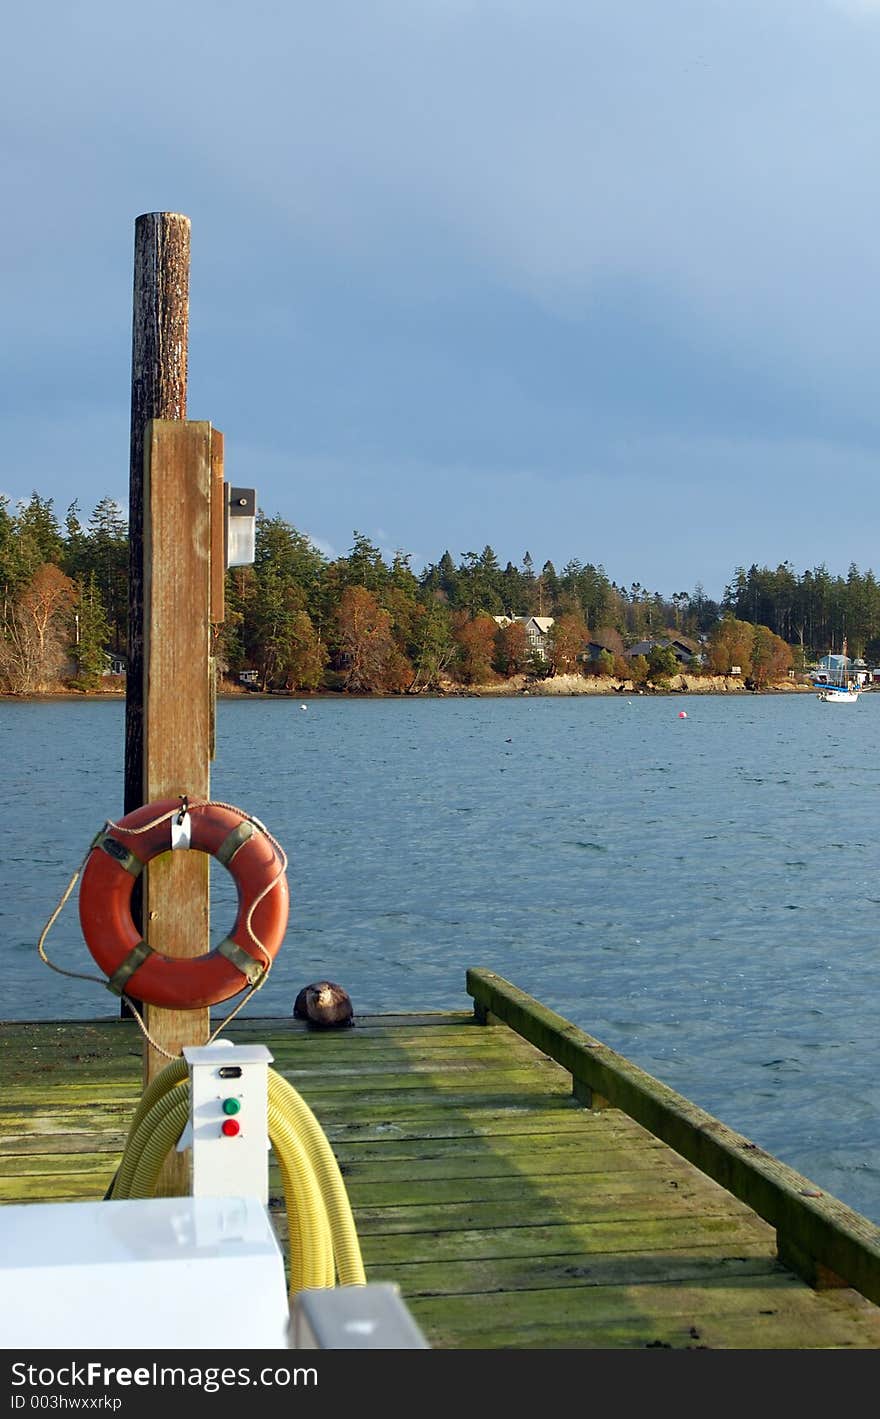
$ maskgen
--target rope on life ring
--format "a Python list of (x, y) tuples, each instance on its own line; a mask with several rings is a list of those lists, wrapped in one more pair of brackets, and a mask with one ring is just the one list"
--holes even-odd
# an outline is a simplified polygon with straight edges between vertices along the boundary
[[(107, 989), (156, 1006), (175, 1009), (195, 1009), (221, 1003), (248, 987), (255, 989), (262, 985), (282, 942), (287, 925), (289, 902), (285, 854), (259, 820), (226, 803), (189, 801), (185, 798), (148, 803), (115, 822), (108, 821), (92, 842), (82, 876), (79, 898), (80, 925), (91, 955), (105, 973)], [(189, 848), (208, 853), (229, 870), (237, 886), (238, 910), (232, 932), (211, 951), (194, 958), (169, 957), (153, 949), (142, 937), (132, 918), (131, 899), (135, 881), (148, 862), (172, 849), (172, 821), (187, 812), (190, 820)]]

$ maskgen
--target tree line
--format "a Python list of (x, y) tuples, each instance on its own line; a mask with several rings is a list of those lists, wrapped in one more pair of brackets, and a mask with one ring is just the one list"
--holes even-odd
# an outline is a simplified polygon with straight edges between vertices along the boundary
[[(491, 546), (454, 557), (448, 551), (417, 574), (403, 551), (388, 558), (358, 530), (346, 556), (328, 557), (289, 522), (258, 512), (255, 564), (226, 572), (226, 620), (214, 629), (214, 655), (221, 673), (236, 681), (245, 670), (262, 691), (338, 690), (359, 693), (418, 693), (453, 683), (469, 686), (526, 674), (592, 673), (658, 682), (681, 667), (667, 648), (655, 646), (646, 656), (624, 657), (637, 642), (686, 637), (694, 644), (694, 671), (726, 673), (735, 665), (758, 685), (848, 640), (849, 653), (880, 659), (880, 589), (871, 572), (834, 577), (822, 566), (798, 575), (792, 567), (737, 569), (720, 603), (706, 596), (701, 586), (666, 597), (635, 582), (628, 587), (612, 582), (602, 565), (573, 559), (558, 571), (550, 560), (537, 567), (529, 552), (502, 567)], [(109, 654), (125, 658), (128, 621), (128, 529), (123, 510), (112, 498), (103, 498), (85, 518), (75, 500), (59, 520), (52, 501), (34, 492), (28, 502), (0, 498), (0, 691), (23, 694), (69, 686), (94, 690), (106, 675)], [(535, 654), (521, 620), (499, 624), (495, 617), (552, 618), (543, 657)]]

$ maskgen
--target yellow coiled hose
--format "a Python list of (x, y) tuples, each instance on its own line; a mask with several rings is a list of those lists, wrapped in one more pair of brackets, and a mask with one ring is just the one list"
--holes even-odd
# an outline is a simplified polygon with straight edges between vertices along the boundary
[[(289, 1251), (289, 1289), (291, 1296), (303, 1288), (366, 1284), (366, 1277), (350, 1204), (336, 1158), (316, 1117), (303, 1098), (280, 1074), (268, 1069), (268, 1131), (282, 1179), (288, 1223)], [(183, 1059), (172, 1061), (146, 1088), (130, 1125), (120, 1165), (106, 1195), (111, 1200), (152, 1197), (164, 1159), (177, 1144), (190, 1115), (188, 1066)]]

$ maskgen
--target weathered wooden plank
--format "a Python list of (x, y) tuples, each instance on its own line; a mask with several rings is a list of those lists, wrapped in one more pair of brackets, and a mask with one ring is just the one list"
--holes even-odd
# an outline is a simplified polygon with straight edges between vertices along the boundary
[[(521, 1159), (524, 1167), (543, 1170), (543, 1158), (551, 1155), (556, 1147), (564, 1149), (568, 1157), (588, 1158), (596, 1150), (630, 1147), (636, 1138), (639, 1143), (639, 1153), (663, 1152), (664, 1145), (623, 1115), (616, 1113), (603, 1117), (574, 1109), (564, 1099), (557, 1113), (537, 1108), (525, 1112), (501, 1111), (495, 1119), (488, 1111), (479, 1113), (479, 1120), (490, 1120), (492, 1125), (453, 1133), (433, 1130), (426, 1114), (424, 1128), (420, 1133), (416, 1114), (410, 1121), (413, 1127), (387, 1130), (378, 1138), (359, 1138), (356, 1132), (337, 1139), (337, 1155), (353, 1163), (381, 1159), (389, 1164), (414, 1159), (426, 1163), (460, 1155), (465, 1159), (472, 1155), (481, 1159), (502, 1158)], [(578, 1138), (582, 1145), (575, 1150), (568, 1146)], [(478, 1117), (471, 1109), (468, 1120)], [(666, 1149), (666, 1158), (676, 1156)]]
[(483, 1043), (470, 1037), (460, 1046), (450, 1047), (448, 1042), (425, 1045), (414, 1043), (405, 1047), (376, 1038), (346, 1046), (329, 1041), (325, 1052), (312, 1046), (276, 1046), (273, 1052), (273, 1064), (280, 1071), (296, 1070), (311, 1074), (344, 1072), (356, 1068), (361, 1061), (366, 1069), (381, 1069), (383, 1062), (405, 1061), (414, 1066), (432, 1066), (438, 1069), (475, 1068), (482, 1061), (504, 1060), (511, 1065), (518, 1061), (532, 1063), (541, 1057), (523, 1041), (517, 1041), (511, 1049), (501, 1037), (494, 1035)]
[[(144, 665), (143, 803), (184, 796), (209, 800), (212, 726), (210, 601), (212, 430), (209, 422), (151, 419), (145, 439), (144, 488)], [(143, 904), (145, 938), (154, 949), (170, 957), (194, 958), (210, 951), (209, 908), (209, 856), (200, 852), (168, 852), (155, 859), (144, 871)], [(211, 1033), (208, 1008), (174, 1010), (147, 1005), (144, 1013), (151, 1040), (144, 1046), (144, 1083), (150, 1082), (169, 1062), (161, 1050), (175, 1057), (183, 1046), (204, 1044)], [(188, 1162), (182, 1154), (167, 1171), (167, 1190), (184, 1190)]]
[[(107, 1120), (91, 1130), (87, 1125), (59, 1131), (55, 1121), (37, 1120), (36, 1125), (30, 1135), (23, 1133), (4, 1139), (0, 1155), (5, 1160), (11, 1156), (20, 1156), (26, 1153), (63, 1153), (67, 1151), (81, 1151), (84, 1146), (94, 1147), (96, 1151), (107, 1151), (122, 1146), (128, 1129), (130, 1113), (114, 1122)], [(32, 1142), (32, 1147), (27, 1147), (28, 1137)]]
[(426, 1088), (439, 1093), (445, 1090), (478, 1089), (480, 1078), (486, 1078), (488, 1094), (494, 1092), (499, 1083), (508, 1084), (522, 1093), (524, 1100), (550, 1093), (572, 1096), (570, 1077), (557, 1066), (495, 1056), (455, 1062), (414, 1061), (412, 1069), (406, 1056), (385, 1057), (381, 1060), (365, 1060), (362, 1069), (355, 1060), (326, 1070), (298, 1068), (285, 1063), (272, 1065), (276, 1072), (281, 1075), (302, 1095), (312, 1097), (345, 1093), (355, 1102), (360, 1092), (360, 1083), (365, 1089), (384, 1091), (390, 1094)]
[(25, 1106), (24, 1110), (16, 1114), (10, 1111), (3, 1119), (2, 1134), (5, 1139), (11, 1139), (17, 1136), (43, 1132), (59, 1133), (83, 1131), (88, 1132), (91, 1125), (98, 1131), (107, 1126), (115, 1127), (131, 1118), (135, 1106), (137, 1095), (131, 1095), (130, 1099), (97, 1103), (91, 1109), (83, 1103), (78, 1109), (67, 1106), (57, 1110), (43, 1101), (35, 1106)]
[[(349, 1109), (356, 1106), (366, 1093), (397, 1096), (401, 1101), (418, 1094), (442, 1097), (446, 1094), (466, 1092), (489, 1095), (502, 1089), (507, 1096), (514, 1090), (524, 1098), (531, 1096), (538, 1098), (550, 1094), (571, 1094), (566, 1074), (555, 1065), (505, 1067), (502, 1061), (437, 1069), (424, 1067), (409, 1071), (403, 1061), (395, 1061), (397, 1067), (353, 1068), (335, 1072), (277, 1070), (302, 1096), (310, 1100), (334, 1102), (337, 1095), (343, 1095)], [(85, 1098), (91, 1090), (98, 1096), (108, 1093), (124, 1093), (137, 1086), (132, 1078), (121, 1080), (115, 1071), (72, 1071), (65, 1067), (52, 1074), (39, 1074), (21, 1080), (16, 1088), (19, 1098), (27, 1102), (44, 1098), (48, 1088), (59, 1103)]]
[(33, 1046), (26, 1056), (19, 1056), (3, 1042), (4, 1071), (24, 1079), (28, 1077), (39, 1078), (64, 1075), (75, 1065), (77, 1074), (86, 1077), (104, 1077), (130, 1080), (139, 1084), (141, 1053), (130, 1048), (113, 1052), (96, 1050), (75, 1054), (65, 1049), (57, 1048), (50, 1052)]
[(626, 1286), (651, 1283), (700, 1281), (704, 1278), (763, 1277), (781, 1271), (771, 1237), (756, 1241), (737, 1241), (737, 1256), (730, 1256), (724, 1246), (694, 1247), (678, 1252), (667, 1250), (652, 1254), (621, 1252), (608, 1255), (571, 1252), (561, 1257), (534, 1256), (509, 1258), (496, 1256), (418, 1263), (374, 1262), (368, 1280), (395, 1282), (410, 1302), (417, 1297), (468, 1295), (485, 1293), (611, 1285)]
[(841, 1347), (876, 1348), (880, 1343), (880, 1316), (875, 1308), (863, 1311), (850, 1291), (845, 1301), (826, 1296), (820, 1306), (808, 1288), (800, 1289), (793, 1278), (776, 1274), (755, 1283), (753, 1278), (726, 1277), (719, 1285), (708, 1280), (699, 1287), (678, 1284), (624, 1287), (592, 1287), (516, 1293), (515, 1306), (506, 1294), (409, 1300), (411, 1311), (436, 1348), (630, 1348), (634, 1347), (784, 1349)]
[[(372, 1117), (353, 1119), (342, 1110), (334, 1114), (325, 1106), (315, 1111), (328, 1137), (335, 1142), (376, 1139), (392, 1139), (399, 1141), (416, 1138), (428, 1139), (461, 1138), (468, 1139), (535, 1132), (535, 1115), (515, 1100), (478, 1107), (474, 1102), (468, 1109), (454, 1105), (446, 1109), (414, 1104), (400, 1110), (383, 1109)], [(551, 1126), (548, 1130), (580, 1132), (580, 1123), (574, 1102), (567, 1095), (557, 1098), (558, 1113), (555, 1117), (546, 1113), (546, 1106), (540, 1111)]]
[(116, 1170), (117, 1163), (115, 1159), (110, 1166), (106, 1166), (102, 1172), (77, 1173), (46, 1175), (39, 1178), (20, 1176), (12, 1181), (0, 1180), (0, 1203), (7, 1204), (84, 1201), (102, 1201)]
[[(401, 1117), (408, 1117), (421, 1106), (451, 1110), (486, 1107), (493, 1109), (523, 1107), (523, 1092), (512, 1092), (516, 1081), (508, 1081), (510, 1089), (503, 1089), (504, 1079), (500, 1080), (495, 1092), (482, 1095), (477, 1081), (442, 1090), (410, 1083), (409, 1088), (399, 1079), (393, 1092), (378, 1087), (358, 1091), (354, 1098), (350, 1090), (302, 1092), (302, 1096), (321, 1120), (342, 1114), (348, 1119), (355, 1109), (365, 1116), (378, 1108), (388, 1123)], [(58, 1106), (75, 1114), (77, 1109), (89, 1110), (88, 1090), (79, 1090), (75, 1085), (59, 1089)], [(133, 1097), (123, 1089), (108, 1085), (104, 1098), (95, 1098), (94, 1103), (99, 1106)], [(26, 1091), (21, 1104), (38, 1109), (46, 1100), (36, 1091)], [(537, 1091), (533, 1097), (541, 1098)]]
[(579, 1207), (583, 1215), (594, 1215), (600, 1204), (605, 1211), (610, 1204), (623, 1216), (632, 1216), (634, 1207), (670, 1210), (690, 1202), (706, 1211), (711, 1205), (718, 1209), (741, 1211), (750, 1209), (719, 1187), (709, 1195), (701, 1180), (688, 1176), (657, 1178), (656, 1162), (637, 1171), (627, 1167), (627, 1159), (620, 1158), (618, 1170), (597, 1172), (559, 1171), (531, 1174), (527, 1182), (521, 1173), (508, 1172), (505, 1176), (470, 1175), (450, 1178), (417, 1169), (419, 1174), (365, 1182), (343, 1165), (343, 1177), (352, 1203), (361, 1209), (459, 1205), (473, 1206), (513, 1202), (523, 1216), (525, 1193), (535, 1198), (538, 1205), (547, 1208), (551, 1202), (564, 1203)]
[[(357, 1021), (354, 1027), (330, 1031), (312, 1028), (247, 1030), (240, 1026), (238, 1016), (228, 1029), (228, 1037), (246, 1043), (271, 1037), (274, 1048), (281, 1052), (298, 1051), (306, 1055), (325, 1051), (330, 1055), (337, 1051), (341, 1054), (351, 1050), (416, 1049), (441, 1053), (471, 1048), (480, 1049), (485, 1048), (485, 1040), (480, 1039), (480, 1029), (473, 1024), (469, 1026), (408, 1026), (395, 1029), (366, 1026)], [(482, 1031), (489, 1038), (504, 1042), (504, 1026), (494, 1030)]]
[[(463, 1162), (456, 1154), (434, 1162), (411, 1158), (388, 1164), (376, 1159), (361, 1165), (348, 1161), (344, 1148), (335, 1150), (349, 1195), (363, 1203), (379, 1204), (386, 1195), (399, 1202), (433, 1200), (484, 1200), (501, 1195), (504, 1190), (522, 1188), (527, 1171), (533, 1187), (568, 1188), (593, 1195), (608, 1193), (626, 1195), (651, 1185), (656, 1193), (664, 1187), (689, 1196), (699, 1184), (704, 1196), (705, 1180), (696, 1181), (685, 1165), (648, 1151), (600, 1150), (588, 1156), (560, 1149), (548, 1149), (539, 1159), (534, 1157), (534, 1135), (527, 1136), (528, 1148), (512, 1155), (467, 1156)], [(5, 1178), (34, 1177), (106, 1167), (102, 1155), (113, 1152), (112, 1142), (102, 1138), (100, 1150), (81, 1151), (82, 1135), (66, 1134), (45, 1142), (42, 1150), (29, 1149), (17, 1155), (5, 1154), (0, 1171)], [(274, 1152), (270, 1156), (270, 1180), (278, 1180)], [(115, 1136), (121, 1147), (124, 1140), (121, 1128)]]
[[(530, 1068), (533, 1056), (526, 1045), (521, 1052), (507, 1050), (502, 1040), (495, 1039), (486, 1047), (470, 1045), (467, 1049), (382, 1048), (373, 1042), (356, 1050), (335, 1051), (331, 1045), (322, 1065), (321, 1053), (313, 1050), (279, 1049), (274, 1052), (273, 1067), (293, 1082), (324, 1077), (344, 1079), (354, 1074), (392, 1072), (437, 1073), (473, 1071), (484, 1066)], [(78, 1079), (125, 1078), (140, 1083), (141, 1050), (134, 1041), (112, 1042), (105, 1047), (101, 1041), (93, 1049), (74, 1051), (63, 1044), (27, 1043), (18, 1048), (0, 1033), (4, 1070), (22, 1079), (55, 1078), (69, 1074), (73, 1065)], [(565, 1075), (559, 1066), (545, 1061), (545, 1067)]]
[[(548, 1179), (543, 1190), (524, 1205), (522, 1198), (523, 1183), (514, 1178), (487, 1178), (457, 1182), (419, 1178), (403, 1187), (400, 1183), (360, 1185), (345, 1176), (348, 1196), (363, 1225), (411, 1227), (420, 1231), (426, 1226), (454, 1227), (462, 1214), (469, 1224), (498, 1225), (503, 1222), (553, 1221), (557, 1214), (571, 1215), (573, 1208), (589, 1221), (681, 1214), (683, 1218), (697, 1209), (701, 1215), (733, 1215), (745, 1206), (724, 1194), (715, 1207), (708, 1207), (703, 1192), (684, 1183), (673, 1196), (645, 1191), (650, 1173), (619, 1173), (602, 1176), (589, 1184), (589, 1200), (586, 1200), (582, 1175)], [(101, 1195), (121, 1158), (124, 1139), (118, 1147), (89, 1155), (38, 1155), (13, 1161), (19, 1166), (3, 1167), (0, 1177), (0, 1200), (8, 1202), (51, 1200), (70, 1195)], [(269, 1182), (271, 1193), (279, 1202), (284, 1198), (278, 1170), (271, 1168)]]
[(558, 1066), (536, 1062), (535, 1066), (494, 1067), (487, 1063), (473, 1067), (466, 1065), (448, 1069), (411, 1071), (405, 1068), (368, 1070), (353, 1069), (344, 1073), (311, 1074), (306, 1077), (283, 1069), (276, 1071), (284, 1076), (297, 1091), (310, 1100), (334, 1102), (340, 1093), (346, 1098), (348, 1108), (356, 1107), (363, 1095), (381, 1093), (402, 1099), (412, 1095), (436, 1095), (441, 1101), (447, 1094), (471, 1092), (487, 1098), (500, 1091), (507, 1095), (515, 1091), (523, 1099), (551, 1094), (570, 1095), (570, 1081)]
[(25, 1067), (38, 1067), (43, 1063), (65, 1055), (71, 1058), (115, 1058), (124, 1053), (135, 1052), (140, 1061), (142, 1036), (132, 1021), (120, 1019), (98, 1025), (81, 1022), (63, 1025), (48, 1022), (35, 1026), (7, 1022), (0, 1025), (0, 1035), (5, 1066), (7, 1060)]
[[(365, 1265), (372, 1270), (390, 1263), (461, 1261), (492, 1257), (566, 1257), (573, 1255), (653, 1254), (722, 1248), (730, 1256), (740, 1255), (742, 1246), (769, 1245), (771, 1236), (765, 1223), (747, 1216), (690, 1217), (683, 1232), (680, 1217), (665, 1217), (584, 1223), (576, 1220), (490, 1227), (453, 1230), (406, 1231), (374, 1228), (358, 1213), (356, 1220)], [(278, 1231), (284, 1235), (284, 1217), (277, 1216)]]
[[(213, 428), (211, 442), (210, 507), (210, 575), (209, 618), (212, 626), (217, 626), (225, 620), (225, 577), (226, 569), (225, 524), (224, 435), (218, 430)], [(212, 743), (214, 727), (212, 723)]]
[(564, 1226), (573, 1214), (580, 1223), (593, 1226), (608, 1223), (623, 1227), (670, 1220), (680, 1227), (682, 1235), (697, 1237), (703, 1229), (721, 1220), (739, 1217), (751, 1222), (754, 1215), (744, 1204), (722, 1191), (708, 1199), (698, 1194), (680, 1198), (675, 1193), (590, 1196), (579, 1188), (561, 1186), (555, 1194), (541, 1194), (524, 1185), (519, 1196), (460, 1202), (434, 1197), (425, 1203), (383, 1204), (357, 1203), (357, 1223), (359, 1232), (446, 1233), (477, 1230), (488, 1232), (515, 1226), (525, 1227), (556, 1223)]
[(85, 1080), (71, 1079), (69, 1073), (46, 1086), (42, 1081), (16, 1087), (16, 1105), (4, 1103), (0, 1111), (0, 1121), (14, 1112), (20, 1113), (22, 1109), (49, 1107), (54, 1111), (66, 1109), (88, 1108), (93, 1105), (100, 1108), (109, 1103), (135, 1103), (140, 1096), (140, 1089), (129, 1081), (123, 1082), (116, 1080)]
[[(444, 1032), (457, 1028), (472, 1030), (475, 1024), (472, 1009), (457, 1011), (444, 1011), (391, 1012), (387, 1014), (356, 1014), (356, 1027), (360, 1034), (371, 1029), (381, 1034), (402, 1031), (421, 1031), (426, 1027), (440, 1026)], [(273, 1036), (279, 1038), (286, 1033), (299, 1034), (324, 1041), (333, 1037), (326, 1032), (314, 1029), (305, 1022), (292, 1017), (264, 1016), (252, 1013), (245, 1017), (238, 1015), (233, 1026), (234, 1031), (252, 1032), (269, 1029)]]
[(577, 1147), (575, 1139), (568, 1134), (565, 1146), (558, 1146), (554, 1140), (531, 1134), (524, 1136), (524, 1146), (501, 1151), (455, 1152), (438, 1157), (430, 1157), (430, 1145), (420, 1142), (409, 1157), (357, 1157), (354, 1148), (336, 1150), (348, 1186), (378, 1183), (454, 1181), (476, 1187), (484, 1180), (503, 1178), (521, 1179), (527, 1174), (536, 1181), (546, 1176), (578, 1178), (582, 1187), (596, 1187), (606, 1180), (620, 1179), (622, 1173), (646, 1173), (654, 1180), (659, 1174), (671, 1185), (673, 1181), (690, 1182), (693, 1176), (684, 1160), (675, 1161), (656, 1144), (633, 1150), (630, 1140), (623, 1139), (618, 1146), (599, 1139), (588, 1147)]
[(14, 1187), (14, 1180), (27, 1177), (34, 1178), (76, 1175), (86, 1177), (93, 1174), (102, 1176), (107, 1173), (109, 1151), (99, 1153), (89, 1148), (88, 1152), (79, 1151), (60, 1154), (29, 1154), (5, 1159), (2, 1166), (2, 1178), (9, 1181), (10, 1186)]
[[(533, 1049), (504, 1030), (484, 1031), (471, 1022), (465, 1027), (438, 1028), (408, 1027), (399, 1034), (388, 1029), (364, 1028), (331, 1034), (310, 1031), (299, 1022), (252, 1020), (238, 1016), (229, 1029), (228, 1038), (244, 1043), (258, 1040), (264, 1044), (270, 1032), (276, 1060), (281, 1068), (289, 1061), (307, 1069), (325, 1059), (327, 1069), (358, 1056), (432, 1060), (454, 1059), (458, 1055), (487, 1057), (487, 1043), (493, 1056), (511, 1059), (511, 1049), (523, 1059), (534, 1059)], [(144, 1037), (131, 1019), (112, 1019), (92, 1021), (0, 1022), (0, 1032), (5, 1068), (54, 1069), (72, 1061), (85, 1067), (118, 1061), (130, 1056), (141, 1062)]]
[[(545, 1137), (580, 1130), (579, 1112), (567, 1098), (560, 1101), (558, 1112), (541, 1110), (534, 1113), (517, 1108), (469, 1110), (467, 1117), (454, 1109), (441, 1113), (429, 1107), (409, 1110), (394, 1122), (385, 1117), (350, 1119), (344, 1113), (335, 1119), (322, 1118), (321, 1123), (327, 1137), (340, 1154), (347, 1147), (372, 1143), (393, 1148), (426, 1141), (432, 1147), (445, 1141), (460, 1142), (472, 1147), (474, 1140), (538, 1133)], [(121, 1129), (126, 1129), (132, 1110), (119, 1106), (91, 1114), (83, 1108), (75, 1114), (33, 1113), (18, 1117), (4, 1129), (0, 1127), (0, 1156), (13, 1152), (48, 1149), (65, 1150), (73, 1135), (102, 1137), (117, 1136)]]
[(385, 1120), (391, 1121), (409, 1117), (420, 1107), (435, 1109), (439, 1115), (444, 1109), (456, 1111), (474, 1109), (524, 1109), (530, 1100), (551, 1099), (554, 1093), (565, 1103), (571, 1096), (556, 1082), (546, 1087), (543, 1093), (539, 1090), (530, 1091), (526, 1083), (513, 1078), (496, 1079), (496, 1087), (482, 1092), (477, 1081), (460, 1083), (443, 1089), (411, 1082), (408, 1087), (402, 1080), (396, 1086), (384, 1089), (380, 1086), (355, 1091), (343, 1090), (299, 1091), (322, 1122), (342, 1115), (351, 1120), (353, 1114), (359, 1113), (367, 1119), (380, 1110)]
[(115, 1128), (107, 1127), (96, 1133), (84, 1129), (77, 1133), (58, 1132), (55, 1128), (31, 1135), (21, 1134), (16, 1137), (0, 1142), (0, 1169), (5, 1176), (10, 1176), (8, 1165), (20, 1158), (61, 1155), (67, 1152), (75, 1153), (87, 1145), (93, 1151), (100, 1154), (120, 1154), (128, 1131), (127, 1120), (119, 1123)]
[[(694, 1183), (693, 1171), (656, 1144), (633, 1150), (624, 1138), (617, 1145), (601, 1141), (585, 1150), (572, 1135), (564, 1135), (565, 1143), (552, 1134), (486, 1135), (483, 1151), (472, 1151), (482, 1142), (474, 1137), (446, 1139), (410, 1139), (399, 1145), (382, 1139), (371, 1144), (335, 1143), (334, 1152), (348, 1187), (400, 1182), (470, 1184), (476, 1188), (504, 1180), (532, 1177), (539, 1186), (543, 1178), (577, 1180), (584, 1189), (626, 1184), (623, 1175), (644, 1176), (672, 1188)], [(3, 1175), (71, 1168), (75, 1156), (90, 1157), (95, 1150), (90, 1141), (87, 1154), (82, 1139), (94, 1136), (83, 1125), (67, 1127), (54, 1117), (41, 1120), (45, 1131), (38, 1136), (22, 1130), (5, 1138), (6, 1148), (0, 1149)], [(95, 1140), (107, 1152), (112, 1145), (106, 1140), (123, 1135), (128, 1115), (105, 1116), (102, 1130)], [(435, 1154), (435, 1148), (451, 1144), (468, 1150)], [(275, 1153), (269, 1152), (270, 1168), (275, 1168)], [(15, 1137), (23, 1144), (14, 1150)], [(383, 1149), (389, 1151), (389, 1159), (383, 1158)], [(366, 1147), (371, 1156), (362, 1157)]]

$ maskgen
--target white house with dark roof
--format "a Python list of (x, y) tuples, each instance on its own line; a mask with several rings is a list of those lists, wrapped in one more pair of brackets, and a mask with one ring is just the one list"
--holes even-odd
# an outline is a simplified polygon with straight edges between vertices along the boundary
[(547, 641), (550, 630), (554, 623), (554, 618), (548, 617), (521, 615), (515, 616), (497, 615), (492, 618), (501, 627), (517, 622), (525, 624), (527, 644), (530, 650), (543, 660), (547, 660)]

